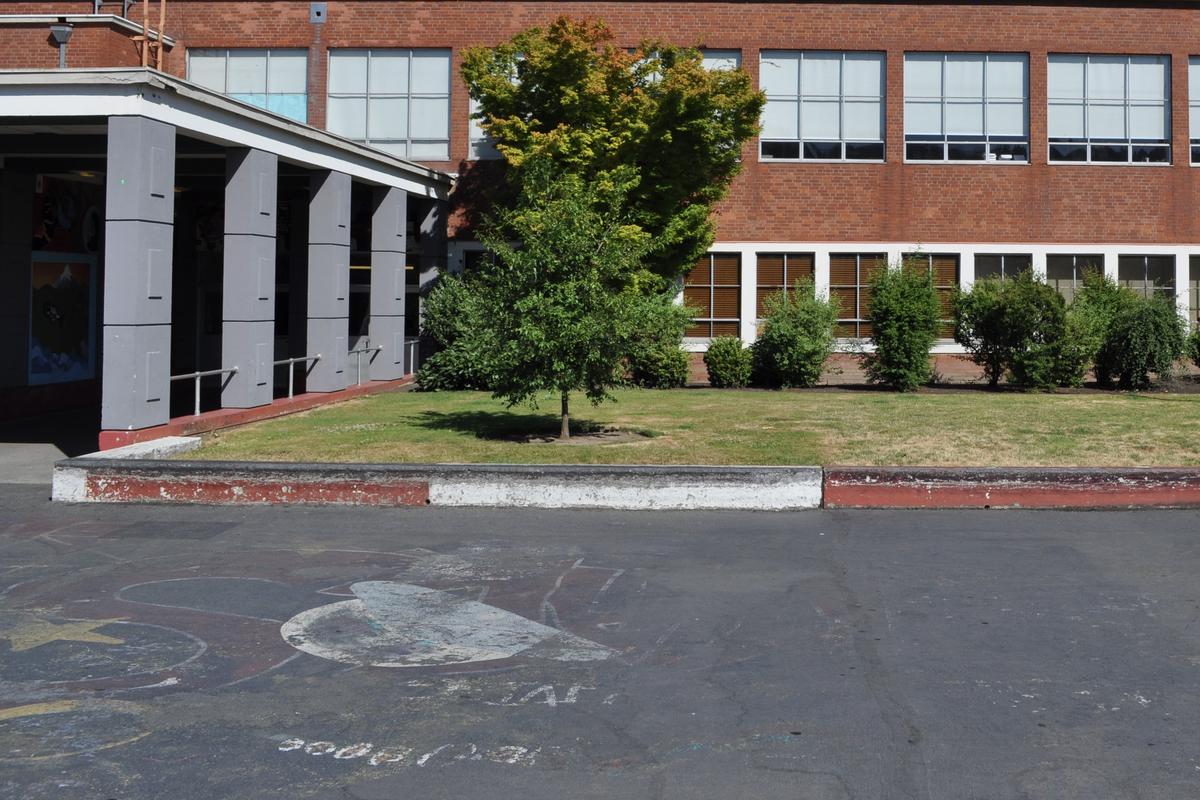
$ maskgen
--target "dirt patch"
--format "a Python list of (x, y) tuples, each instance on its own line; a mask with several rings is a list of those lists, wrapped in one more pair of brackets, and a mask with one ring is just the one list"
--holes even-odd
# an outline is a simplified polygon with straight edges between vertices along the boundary
[(507, 441), (529, 444), (546, 444), (567, 446), (580, 445), (603, 445), (635, 443), (648, 441), (656, 437), (643, 432), (615, 429), (605, 429), (592, 431), (573, 432), (568, 440), (562, 440), (555, 436), (543, 434), (534, 434), (516, 435), (505, 437)]

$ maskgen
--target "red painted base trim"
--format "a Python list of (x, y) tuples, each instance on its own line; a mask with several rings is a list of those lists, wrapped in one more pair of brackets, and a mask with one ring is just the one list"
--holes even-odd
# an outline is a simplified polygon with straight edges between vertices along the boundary
[(188, 480), (157, 477), (88, 475), (86, 492), (89, 498), (109, 502), (172, 502), (214, 504), (326, 504), (392, 506), (425, 506), (429, 500), (429, 483), (425, 481), (376, 482), (350, 481), (288, 481), (280, 479), (204, 479)]
[(1034, 477), (996, 474), (964, 474), (957, 478), (949, 473), (934, 477), (921, 473), (935, 470), (916, 470), (917, 474), (900, 469), (830, 469), (826, 473), (822, 499), (826, 508), (890, 509), (917, 508), (999, 508), (1060, 509), (1137, 507), (1200, 507), (1200, 473), (1184, 470), (1117, 470), (1107, 473), (1102, 471), (1044, 470)]
[(175, 418), (163, 425), (131, 431), (115, 430), (101, 430), (99, 437), (99, 450), (106, 450), (169, 436), (186, 436), (245, 424), (286, 415), (363, 396), (404, 389), (412, 385), (414, 377), (410, 375), (396, 381), (371, 381), (336, 392), (323, 393), (313, 392), (276, 400), (269, 405), (246, 409), (226, 408), (203, 413), (197, 416)]

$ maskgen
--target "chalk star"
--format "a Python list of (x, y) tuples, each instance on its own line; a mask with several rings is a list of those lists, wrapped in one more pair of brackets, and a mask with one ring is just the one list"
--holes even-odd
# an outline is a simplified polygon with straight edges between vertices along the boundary
[(119, 645), (125, 643), (122, 639), (98, 633), (95, 629), (124, 620), (121, 619), (79, 620), (71, 620), (60, 623), (54, 623), (44, 619), (34, 619), (17, 626), (0, 635), (10, 642), (12, 652), (20, 652), (30, 650), (52, 642), (61, 641), (84, 642)]

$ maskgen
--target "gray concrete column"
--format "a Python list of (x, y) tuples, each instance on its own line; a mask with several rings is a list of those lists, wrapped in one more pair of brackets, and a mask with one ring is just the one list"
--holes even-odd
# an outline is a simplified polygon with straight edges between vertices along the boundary
[(277, 155), (259, 150), (238, 148), (229, 150), (226, 159), (225, 216), (223, 284), (222, 367), (240, 369), (223, 386), (221, 401), (223, 407), (246, 408), (270, 404), (273, 398), (273, 381), (278, 162)]
[(311, 392), (330, 392), (347, 388), (348, 329), (351, 181), (348, 175), (331, 171), (313, 173), (310, 186), (307, 287), (307, 354), (322, 356), (307, 376), (307, 390)]
[(34, 177), (31, 173), (18, 173), (11, 170), (0, 170), (0, 342), (5, 342), (0, 348), (0, 386), (23, 386), (28, 384), (31, 287), (31, 220), (33, 215)]
[(372, 346), (382, 346), (382, 350), (371, 360), (369, 373), (372, 380), (396, 380), (405, 375), (405, 348), (404, 343), (405, 321), (405, 290), (407, 194), (403, 189), (384, 187), (374, 189), (371, 228), (370, 340)]
[(106, 235), (104, 255), (104, 323), (102, 389), (102, 428), (109, 430), (132, 430), (163, 424), (169, 420), (170, 339), (175, 157), (175, 127), (142, 117), (110, 117), (108, 123), (106, 194)]

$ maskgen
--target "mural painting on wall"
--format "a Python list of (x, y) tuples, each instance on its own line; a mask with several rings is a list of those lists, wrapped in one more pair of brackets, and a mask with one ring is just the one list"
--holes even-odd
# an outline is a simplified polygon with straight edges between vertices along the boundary
[(102, 221), (100, 210), (101, 188), (97, 183), (38, 175), (35, 191), (32, 236), (30, 340), (28, 368), (30, 384), (47, 384), (93, 379), (95, 375), (96, 338), (96, 255), (100, 248)]

